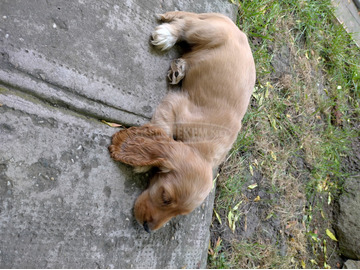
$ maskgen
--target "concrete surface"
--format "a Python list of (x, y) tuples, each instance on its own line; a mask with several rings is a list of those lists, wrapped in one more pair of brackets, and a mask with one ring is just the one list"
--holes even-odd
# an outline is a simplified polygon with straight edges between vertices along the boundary
[(359, 12), (354, 3), (352, 0), (333, 0), (333, 3), (335, 7), (335, 14), (339, 22), (343, 25), (347, 32), (352, 33), (352, 36), (356, 44), (360, 47), (360, 17)]
[(160, 0), (136, 1), (58, 0), (48, 1), (1, 0), (0, 5), (0, 268), (197, 268), (206, 266), (209, 226), (212, 214), (213, 192), (203, 205), (187, 216), (177, 217), (161, 230), (149, 235), (135, 222), (132, 211), (134, 200), (146, 186), (148, 176), (133, 174), (131, 168), (111, 160), (107, 150), (111, 135), (118, 131), (98, 121), (103, 119), (129, 125), (139, 125), (148, 121), (157, 105), (168, 90), (166, 73), (171, 61), (177, 54), (176, 50), (164, 53), (157, 52), (149, 43), (151, 30), (158, 24), (153, 14), (177, 9), (198, 12), (220, 12), (235, 19), (235, 7), (225, 0), (164, 1)]

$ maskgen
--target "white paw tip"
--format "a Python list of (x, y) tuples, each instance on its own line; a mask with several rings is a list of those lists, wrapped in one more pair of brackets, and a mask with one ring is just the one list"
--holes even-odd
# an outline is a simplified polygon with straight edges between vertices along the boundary
[(155, 28), (157, 29), (152, 33), (152, 44), (158, 47), (162, 50), (166, 50), (170, 48), (175, 44), (177, 39), (176, 38), (172, 33), (172, 26), (169, 24), (165, 23)]

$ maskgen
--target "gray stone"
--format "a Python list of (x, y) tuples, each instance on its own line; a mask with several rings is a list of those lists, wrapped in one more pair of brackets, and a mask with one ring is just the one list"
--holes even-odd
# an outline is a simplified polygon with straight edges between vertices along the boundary
[(129, 125), (139, 125), (148, 121), (157, 105), (169, 88), (166, 82), (166, 74), (171, 60), (178, 55), (177, 49), (162, 53), (153, 49), (149, 42), (151, 32), (158, 23), (153, 15), (174, 9), (198, 12), (220, 12), (235, 19), (235, 7), (225, 0), (199, 1), (117, 1), (77, 0), (36, 1), (4, 0), (0, 2), (0, 268), (197, 268), (206, 266), (208, 242), (214, 192), (212, 192), (203, 205), (187, 216), (178, 216), (156, 233), (148, 234), (135, 221), (132, 210), (135, 199), (146, 186), (149, 175), (135, 175), (130, 167), (111, 160), (107, 150), (111, 135), (118, 131), (98, 121), (103, 119)]
[(346, 182), (344, 188), (344, 192), (341, 196), (339, 202), (339, 212), (337, 216), (335, 229), (338, 237), (340, 251), (342, 255), (348, 258), (358, 260), (360, 259), (360, 206), (360, 177), (355, 178), (349, 178)]
[(344, 263), (343, 268), (344, 269), (360, 269), (360, 261), (350, 260), (348, 260)]

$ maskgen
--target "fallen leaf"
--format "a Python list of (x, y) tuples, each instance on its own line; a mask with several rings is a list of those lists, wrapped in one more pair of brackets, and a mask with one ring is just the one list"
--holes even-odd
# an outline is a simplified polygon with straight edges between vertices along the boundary
[(219, 215), (216, 211), (217, 210), (213, 209), (214, 212), (216, 217), (220, 224), (222, 224), (222, 223), (221, 219)]
[(267, 99), (269, 96), (269, 90), (268, 89), (270, 88), (267, 88), (265, 92), (265, 98)]
[(255, 183), (256, 184), (252, 184), (248, 186), (248, 189), (252, 189), (251, 190), (257, 187), (259, 185)]
[(261, 95), (259, 101), (259, 105), (262, 105), (263, 103), (263, 99), (264, 99), (263, 95)]
[(337, 239), (332, 232), (328, 229), (326, 229), (326, 233), (332, 240), (337, 241), (339, 241)]
[(270, 154), (274, 161), (278, 160), (277, 159), (277, 158), (274, 152), (272, 151), (270, 151)]
[(238, 203), (234, 208), (236, 213), (234, 213), (232, 209), (229, 210), (228, 217), (229, 228), (231, 229), (233, 233), (235, 232), (236, 224), (236, 223), (238, 220), (241, 214), (236, 211), (238, 207), (242, 202), (242, 201)]
[(274, 215), (274, 213), (272, 212), (270, 213), (269, 213), (265, 219), (266, 220), (267, 220), (273, 217)]
[(230, 210), (228, 214), (228, 219), (229, 227), (232, 228), (233, 224), (233, 217), (234, 215), (232, 211)]
[(212, 191), (214, 189), (216, 185), (215, 185), (218, 178), (220, 174), (218, 173), (216, 177), (214, 178), (213, 182)]
[(232, 229), (231, 227), (233, 234), (235, 231), (236, 223), (238, 220), (240, 216), (239, 212), (238, 214), (237, 214), (234, 216), (234, 220), (232, 224)]
[(250, 172), (253, 177), (254, 171), (253, 173), (253, 168), (250, 164), (249, 166)]
[(328, 196), (328, 205), (332, 204), (331, 203), (332, 197), (331, 198), (331, 194), (329, 191)]
[(273, 118), (269, 116), (268, 117), (271, 125), (276, 131), (277, 129), (276, 124), (276, 120)]
[(233, 207), (233, 210), (236, 211), (242, 202), (241, 200), (240, 202)]
[(269, 83), (271, 82), (266, 82), (267, 89), (268, 88), (275, 88)]
[(111, 127), (124, 127), (120, 124), (108, 122), (104, 120), (101, 120), (101, 122)]
[(260, 94), (254, 93), (252, 94), (255, 99), (258, 100), (260, 99)]
[(256, 202), (260, 201), (261, 197), (260, 199), (260, 196), (257, 196), (254, 200), (254, 202)]

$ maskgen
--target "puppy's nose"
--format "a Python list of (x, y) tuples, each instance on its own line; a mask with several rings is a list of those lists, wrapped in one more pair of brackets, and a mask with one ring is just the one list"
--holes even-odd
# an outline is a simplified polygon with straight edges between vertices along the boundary
[(151, 233), (151, 231), (148, 225), (147, 221), (146, 220), (143, 224), (143, 226), (144, 230), (148, 233)]

